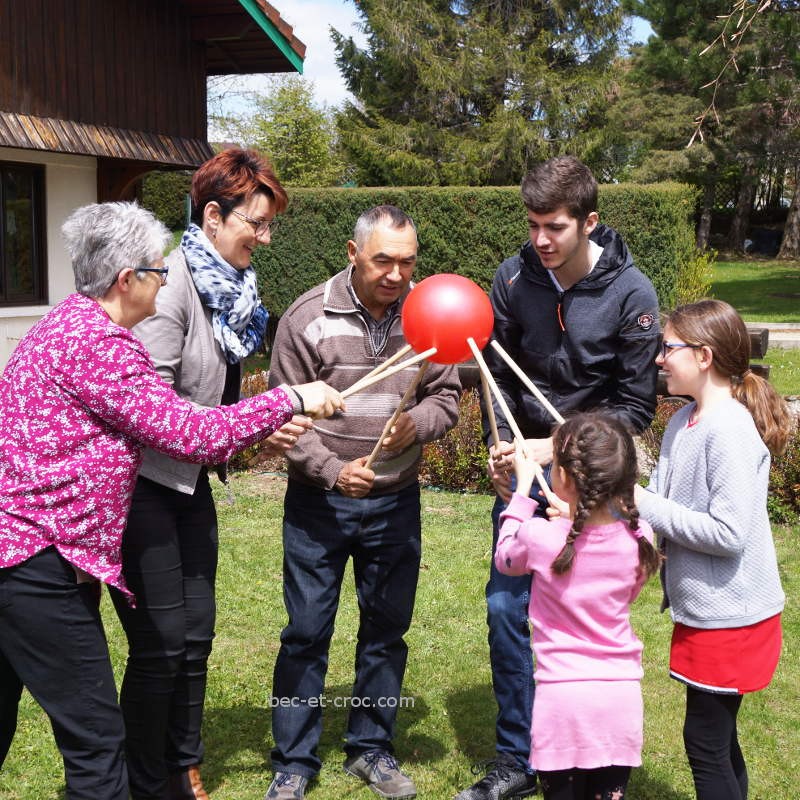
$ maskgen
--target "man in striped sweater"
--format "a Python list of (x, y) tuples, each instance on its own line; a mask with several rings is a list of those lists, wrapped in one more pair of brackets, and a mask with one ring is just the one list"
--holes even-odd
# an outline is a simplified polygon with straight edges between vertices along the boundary
[[(271, 698), (275, 776), (266, 798), (303, 798), (307, 781), (318, 774), (321, 764), (317, 749), (325, 705), (349, 708), (344, 770), (366, 782), (382, 798), (414, 798), (417, 792), (412, 780), (401, 772), (393, 755), (392, 740), (408, 650), (403, 638), (411, 622), (419, 568), (421, 531), (418, 474), (422, 445), (441, 436), (456, 423), (459, 383), (455, 367), (430, 364), (416, 391), (390, 431), (372, 468), (365, 467), (367, 458), (419, 367), (406, 369), (348, 398), (347, 408), (303, 436), (287, 457), (289, 475), (284, 508), (284, 599), (289, 621), (282, 633)], [(304, 383), (318, 378), (343, 391), (405, 346), (399, 317), (417, 260), (417, 237), (412, 219), (394, 206), (378, 206), (362, 214), (347, 245), (350, 266), (299, 298), (281, 318), (273, 349), (269, 385)], [(351, 556), (360, 610), (354, 686), (350, 698), (325, 698), (324, 687), (329, 649), (345, 565)]]

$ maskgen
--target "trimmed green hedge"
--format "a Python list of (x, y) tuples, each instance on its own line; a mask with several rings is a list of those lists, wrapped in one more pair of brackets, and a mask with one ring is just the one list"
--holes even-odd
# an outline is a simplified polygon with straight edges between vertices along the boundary
[(171, 230), (184, 229), (187, 223), (187, 196), (190, 190), (193, 172), (183, 171), (153, 171), (143, 177), (141, 200), (143, 206), (148, 209)]
[[(527, 236), (526, 216), (518, 187), (291, 188), (290, 205), (269, 248), (258, 248), (253, 257), (266, 307), (278, 318), (299, 295), (342, 269), (347, 263), (346, 245), (358, 215), (375, 204), (393, 203), (413, 216), (419, 231), (420, 253), (417, 280), (441, 271), (462, 274), (488, 289), (499, 262), (517, 251)], [(692, 218), (697, 190), (684, 184), (666, 183), (650, 185), (629, 184), (600, 186), (599, 218), (622, 233), (640, 268), (652, 279), (662, 308), (672, 308), (679, 296), (682, 301), (693, 299), (692, 294), (703, 293), (703, 265), (695, 256)], [(192, 174), (185, 172), (154, 172), (145, 176), (142, 201), (170, 228), (183, 228), (185, 221), (185, 200)]]
[[(291, 189), (290, 204), (269, 247), (256, 250), (253, 259), (266, 308), (279, 317), (298, 296), (342, 269), (347, 263), (346, 241), (351, 237), (356, 218), (365, 210), (382, 202), (397, 205), (412, 216), (418, 228), (420, 247), (416, 279), (443, 272), (454, 272), (468, 277), (488, 290), (499, 262), (517, 251), (528, 235), (526, 216), (518, 187), (444, 187), (397, 188)], [(693, 188), (682, 184), (667, 183), (655, 185), (602, 185), (599, 200), (600, 219), (621, 232), (641, 269), (652, 279), (662, 308), (673, 307), (682, 273), (692, 270), (694, 262), (692, 216), (696, 194)]]

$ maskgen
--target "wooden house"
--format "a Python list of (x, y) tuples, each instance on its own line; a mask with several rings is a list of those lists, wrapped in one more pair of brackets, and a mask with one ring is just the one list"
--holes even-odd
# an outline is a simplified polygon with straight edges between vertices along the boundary
[(206, 78), (213, 75), (301, 71), (306, 50), (276, 9), (264, 0), (0, 0), (0, 366), (5, 363), (16, 342), (49, 308), (74, 290), (71, 266), (60, 238), (60, 225), (71, 210), (85, 203), (133, 198), (138, 179), (155, 168), (195, 168), (213, 153), (207, 141)]

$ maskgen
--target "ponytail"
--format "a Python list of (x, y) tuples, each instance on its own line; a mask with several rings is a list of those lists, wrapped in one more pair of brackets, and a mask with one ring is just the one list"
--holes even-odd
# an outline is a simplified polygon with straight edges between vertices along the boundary
[(783, 453), (787, 445), (793, 422), (791, 413), (787, 404), (768, 381), (748, 369), (740, 379), (732, 379), (732, 396), (747, 408), (752, 416), (757, 429), (763, 441), (773, 456)]
[(637, 538), (639, 561), (639, 566), (637, 572), (637, 577), (644, 577), (645, 581), (650, 579), (654, 575), (658, 573), (662, 562), (662, 556), (652, 543), (645, 536), (638, 536)]
[(637, 540), (639, 565), (637, 571), (637, 578), (644, 576), (645, 582), (657, 573), (661, 566), (662, 556), (649, 540), (639, 532), (639, 510), (635, 503), (633, 486), (626, 497), (621, 498), (620, 507), (620, 514), (627, 519), (630, 530), (635, 535)]
[(575, 555), (574, 543), (576, 535), (575, 530), (570, 530), (565, 545), (551, 564), (551, 570), (554, 575), (563, 575), (571, 569)]

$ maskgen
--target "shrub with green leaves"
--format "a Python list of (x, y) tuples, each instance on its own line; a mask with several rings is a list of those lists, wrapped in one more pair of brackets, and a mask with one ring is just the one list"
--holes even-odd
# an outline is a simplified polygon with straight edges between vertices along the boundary
[(489, 492), (493, 489), (487, 474), (488, 451), (482, 439), (481, 424), (481, 416), (478, 393), (472, 388), (462, 393), (459, 403), (459, 423), (440, 439), (424, 446), (420, 475), (422, 483), (438, 488), (462, 492)]
[[(262, 467), (283, 469), (285, 465), (284, 456), (271, 457), (268, 464), (262, 453), (263, 449), (261, 442), (257, 442), (232, 457), (229, 462), (229, 469), (234, 470), (245, 470), (258, 465)], [(242, 398), (253, 397), (268, 390), (268, 370), (257, 369), (252, 372), (248, 371), (243, 376), (241, 386), (241, 394)]]
[[(280, 316), (298, 296), (342, 269), (347, 263), (346, 245), (359, 214), (376, 204), (389, 203), (401, 207), (414, 218), (419, 233), (420, 251), (417, 278), (448, 271), (466, 276), (488, 290), (499, 262), (518, 250), (527, 237), (526, 217), (518, 186), (504, 187), (471, 187), (291, 188), (290, 204), (269, 247), (256, 249), (253, 260), (265, 304), (272, 314)], [(695, 254), (692, 220), (697, 192), (686, 184), (662, 183), (650, 185), (626, 184), (600, 186), (599, 218), (622, 233), (639, 267), (653, 282), (663, 309), (707, 295), (709, 256)], [(192, 174), (185, 171), (155, 171), (143, 179), (142, 203), (171, 229), (183, 229), (186, 223), (186, 201)]]
[(142, 181), (142, 205), (149, 210), (171, 230), (185, 229), (187, 221), (187, 198), (191, 186), (192, 172), (182, 171), (154, 171), (147, 174)]
[(800, 424), (796, 424), (785, 451), (781, 456), (773, 458), (770, 475), (769, 509), (771, 518), (774, 522), (794, 524), (800, 517)]
[(679, 274), (676, 289), (676, 299), (675, 306), (693, 302), (711, 296), (712, 290), (713, 269), (717, 256), (717, 251), (713, 250), (700, 251), (695, 249), (693, 256)]

